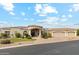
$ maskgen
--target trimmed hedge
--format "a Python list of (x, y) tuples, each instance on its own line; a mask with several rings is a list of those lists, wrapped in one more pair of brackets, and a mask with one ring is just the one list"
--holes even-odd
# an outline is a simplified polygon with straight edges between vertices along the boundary
[(51, 33), (48, 33), (47, 37), (48, 35), (48, 38), (52, 38), (52, 37)]
[(1, 33), (0, 36), (0, 38), (10, 38), (10, 35), (5, 33)]
[(16, 32), (15, 34), (16, 38), (21, 38), (23, 36), (21, 34)]
[(11, 40), (2, 40), (0, 43), (1, 44), (10, 44), (11, 42)]
[(42, 33), (42, 38), (43, 38), (47, 39), (48, 37), (47, 38), (47, 33), (45, 32)]
[(45, 32), (42, 33), (42, 38), (47, 39), (52, 37), (53, 36), (49, 33)]

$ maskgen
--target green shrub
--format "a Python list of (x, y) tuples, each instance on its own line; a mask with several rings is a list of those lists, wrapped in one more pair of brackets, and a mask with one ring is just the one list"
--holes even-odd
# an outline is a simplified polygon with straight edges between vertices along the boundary
[(25, 38), (30, 39), (31, 39), (33, 38), (29, 35)]
[(26, 38), (27, 38), (28, 34), (27, 33), (23, 33), (23, 37)]
[(27, 31), (24, 31), (23, 34), (23, 38), (32, 39), (30, 35), (28, 35)]
[(48, 32), (43, 32), (42, 34), (42, 38), (48, 39), (46, 38), (48, 38), (47, 33)]
[(2, 38), (1, 32), (0, 34), (0, 38)]
[(48, 38), (52, 38), (52, 37), (51, 33), (48, 33)]
[(49, 33), (45, 32), (42, 33), (42, 38), (48, 39), (46, 38), (51, 38), (53, 36)]
[(79, 36), (79, 29), (77, 29), (77, 36)]
[(23, 36), (23, 38), (32, 39), (30, 35), (26, 34)]
[(4, 33), (2, 33), (0, 34), (1, 38), (9, 38), (10, 36), (11, 35)]
[(9, 40), (2, 40), (0, 43), (3, 44), (10, 44), (12, 42)]
[(27, 31), (24, 31), (23, 33), (23, 37), (26, 37), (27, 35)]
[(16, 32), (15, 34), (16, 38), (21, 38), (22, 37), (21, 34)]

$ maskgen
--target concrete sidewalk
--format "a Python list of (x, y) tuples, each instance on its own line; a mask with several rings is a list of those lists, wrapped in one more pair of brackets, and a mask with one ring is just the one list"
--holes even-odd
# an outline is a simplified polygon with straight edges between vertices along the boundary
[(68, 41), (79, 40), (79, 37), (75, 37), (77, 38), (54, 38), (44, 39), (40, 38), (35, 41), (23, 42), (19, 42), (11, 44), (7, 44), (7, 45), (1, 47), (0, 49), (4, 49), (13, 48), (24, 46), (27, 46), (40, 44), (53, 43), (61, 42)]

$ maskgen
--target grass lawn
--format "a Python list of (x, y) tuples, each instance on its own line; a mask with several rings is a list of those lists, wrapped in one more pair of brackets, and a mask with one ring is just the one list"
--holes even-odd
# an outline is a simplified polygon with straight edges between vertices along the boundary
[(10, 38), (8, 39), (0, 39), (0, 43), (2, 40), (11, 40), (12, 43), (10, 44), (0, 44), (0, 47), (13, 46), (19, 45), (15, 43), (21, 42), (25, 42), (23, 43), (33, 41), (37, 40), (35, 39), (31, 39), (23, 38), (25, 39), (21, 38)]
[(36, 39), (32, 39), (22, 38), (12, 38), (8, 39), (0, 39), (0, 43), (2, 40), (11, 40), (11, 42), (16, 43), (14, 42), (19, 42), (30, 41), (34, 41)]
[(16, 42), (27, 41), (34, 41), (36, 39), (31, 39), (23, 38), (25, 39), (19, 38), (14, 38), (9, 40), (13, 41), (11, 42)]

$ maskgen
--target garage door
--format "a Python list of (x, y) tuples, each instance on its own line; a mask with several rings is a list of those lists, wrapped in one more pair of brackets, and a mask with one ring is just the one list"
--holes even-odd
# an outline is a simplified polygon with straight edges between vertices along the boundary
[(75, 33), (73, 32), (69, 32), (68, 35), (68, 37), (75, 37)]
[(60, 37), (65, 37), (65, 33), (63, 32), (54, 32), (53, 35), (53, 37), (57, 37), (55, 38)]

